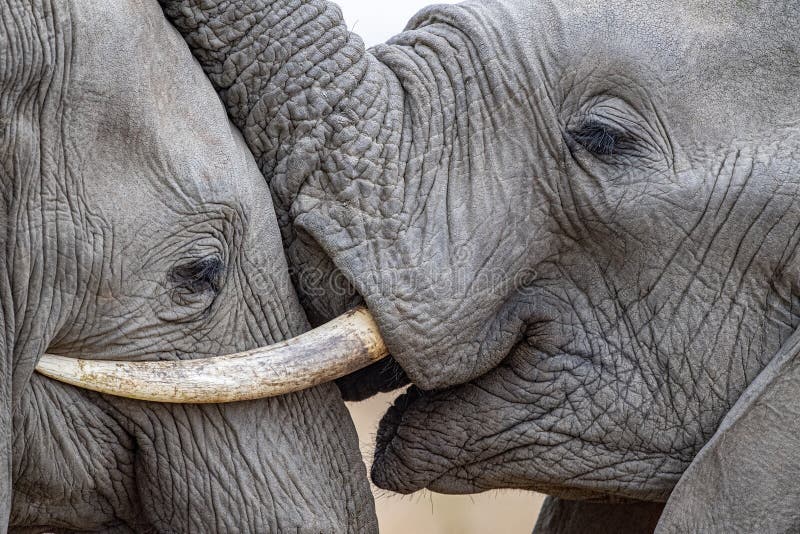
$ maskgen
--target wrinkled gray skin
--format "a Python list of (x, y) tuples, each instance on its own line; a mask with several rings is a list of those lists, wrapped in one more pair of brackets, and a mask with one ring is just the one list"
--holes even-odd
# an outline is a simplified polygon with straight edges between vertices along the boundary
[[(330, 317), (363, 298), (375, 316), (395, 360), (416, 386), (383, 418), (371, 477), (381, 487), (405, 493), (426, 487), (439, 492), (464, 493), (500, 487), (535, 489), (566, 498), (629, 499), (663, 502), (736, 401), (797, 327), (800, 149), (800, 14), (795, 3), (520, 0), (476, 1), (424, 10), (395, 38), (366, 52), (359, 38), (346, 30), (337, 7), (322, 0), (161, 1), (213, 82), (271, 186), (299, 296), (313, 323)], [(798, 521), (798, 498), (753, 498), (744, 479), (722, 480), (723, 462), (707, 478), (686, 479), (687, 494), (702, 503), (723, 483), (729, 504), (780, 507), (791, 524)], [(347, 396), (359, 398), (403, 380), (385, 364), (341, 385)], [(687, 517), (692, 531), (734, 528), (710, 508), (706, 516)], [(791, 465), (791, 451), (762, 467), (766, 475)], [(792, 403), (768, 405), (778, 413), (794, 414)], [(777, 486), (768, 495), (787, 494), (788, 486)], [(755, 425), (748, 437), (769, 430)], [(757, 446), (740, 454), (758, 455)]]
[(553, 497), (548, 497), (541, 508), (534, 531), (537, 534), (619, 534), (652, 533), (656, 527), (663, 508), (663, 504), (654, 502), (628, 503), (623, 505), (560, 499)]
[(106, 397), (56, 383), (31, 373), (42, 351), (87, 358), (148, 359), (203, 357), (261, 346), (296, 335), (309, 326), (292, 288), (267, 186), (237, 131), (232, 128), (210, 83), (156, 3), (144, 0), (51, 2), (12, 0), (0, 3), (0, 239), (4, 267), (0, 268), (0, 429), (0, 532), (68, 532), (316, 532), (375, 531), (375, 516), (354, 429), (336, 387), (331, 385), (276, 399), (216, 406), (160, 405)]

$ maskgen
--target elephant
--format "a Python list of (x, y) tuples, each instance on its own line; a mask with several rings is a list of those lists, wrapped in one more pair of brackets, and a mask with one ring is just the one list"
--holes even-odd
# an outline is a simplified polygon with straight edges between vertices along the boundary
[(373, 502), (355, 431), (337, 387), (332, 383), (274, 398), (223, 404), (156, 403), (121, 398), (69, 386), (33, 372), (45, 355), (96, 360), (181, 362), (270, 345), (304, 332), (310, 326), (291, 282), (270, 192), (238, 130), (232, 126), (208, 79), (156, 2), (145, 0), (50, 2), (42, 0), (0, 1), (0, 219), (0, 324), (0, 532), (374, 532), (377, 528)]
[(345, 398), (358, 399), (412, 382), (380, 422), (371, 477), (378, 487), (406, 494), (423, 488), (446, 493), (472, 493), (497, 488), (533, 489), (553, 495), (539, 531), (569, 531), (558, 517), (598, 517), (598, 509), (642, 510), (642, 524), (661, 532), (796, 531), (800, 526), (797, 340), (800, 206), (800, 8), (793, 2), (565, 0), (475, 0), (424, 9), (393, 39), (369, 49), (344, 23), (339, 8), (324, 0), (159, 0), (217, 90), (270, 186), (293, 281), (310, 322), (317, 325), (363, 302), (371, 313), (392, 356), (338, 382)]

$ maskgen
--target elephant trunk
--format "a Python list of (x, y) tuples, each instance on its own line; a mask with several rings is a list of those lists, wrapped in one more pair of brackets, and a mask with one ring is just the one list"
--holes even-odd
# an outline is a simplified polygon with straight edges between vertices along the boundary
[[(515, 232), (531, 235), (533, 231), (512, 220), (509, 225), (486, 224), (492, 200), (530, 198), (502, 176), (535, 176), (526, 136), (531, 129), (527, 116), (518, 114), (519, 84), (516, 72), (509, 78), (490, 48), (491, 37), (470, 7), (428, 8), (416, 16), (405, 31), (387, 43), (365, 51), (362, 40), (347, 29), (340, 11), (328, 0), (302, 0), (288, 10), (289, 0), (255, 0), (245, 13), (230, 2), (197, 3), (190, 0), (161, 0), (161, 5), (213, 82), (234, 124), (239, 127), (271, 189), (287, 255), (301, 303), (311, 323), (316, 325), (364, 302), (382, 331), (393, 357), (366, 372), (338, 381), (346, 398), (358, 398), (411, 380), (423, 389), (443, 388), (473, 379), (497, 365), (520, 336), (516, 314), (519, 264), (485, 270), (497, 242), (509, 247), (518, 241)], [(501, 256), (508, 262), (522, 263), (521, 255), (513, 251)], [(536, 205), (504, 210), (509, 213), (540, 210)], [(504, 146), (520, 147), (512, 153), (500, 149)], [(497, 123), (515, 126), (496, 131)], [(502, 321), (491, 318), (503, 308)], [(466, 349), (481, 345), (483, 354)], [(452, 297), (464, 293), (471, 301)]]

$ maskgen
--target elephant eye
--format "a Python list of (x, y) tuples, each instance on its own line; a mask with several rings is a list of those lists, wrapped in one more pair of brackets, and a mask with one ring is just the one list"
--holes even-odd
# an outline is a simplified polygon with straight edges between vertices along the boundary
[(225, 267), (221, 259), (215, 256), (191, 260), (173, 267), (169, 274), (169, 279), (173, 288), (173, 300), (182, 305), (192, 304), (199, 297), (217, 296), (221, 288)]
[(571, 138), (591, 153), (601, 156), (610, 156), (627, 151), (631, 142), (626, 133), (622, 130), (596, 119), (589, 119), (582, 122), (568, 132)]

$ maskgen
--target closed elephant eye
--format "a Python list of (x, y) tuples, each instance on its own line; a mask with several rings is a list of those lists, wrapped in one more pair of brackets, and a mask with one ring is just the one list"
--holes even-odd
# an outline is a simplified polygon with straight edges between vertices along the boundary
[(597, 120), (591, 119), (584, 122), (574, 129), (570, 131), (572, 138), (590, 152), (599, 155), (613, 155), (619, 147), (619, 145), (624, 133), (612, 127)]
[(195, 303), (199, 300), (213, 299), (221, 289), (225, 267), (221, 259), (215, 256), (210, 256), (189, 261), (178, 265), (172, 268), (169, 274), (169, 281), (172, 286), (172, 300), (180, 305), (190, 305)]
[(570, 150), (577, 149), (577, 153), (584, 151), (607, 163), (615, 164), (628, 162), (632, 163), (632, 158), (642, 159), (651, 163), (664, 157), (664, 150), (648, 121), (631, 107), (623, 102), (617, 100), (595, 105), (591, 112), (579, 114), (567, 123), (564, 138)]
[(592, 154), (602, 157), (627, 156), (641, 156), (643, 147), (638, 138), (626, 129), (610, 122), (596, 117), (589, 117), (581, 120), (578, 124), (567, 130), (569, 141), (579, 145)]

